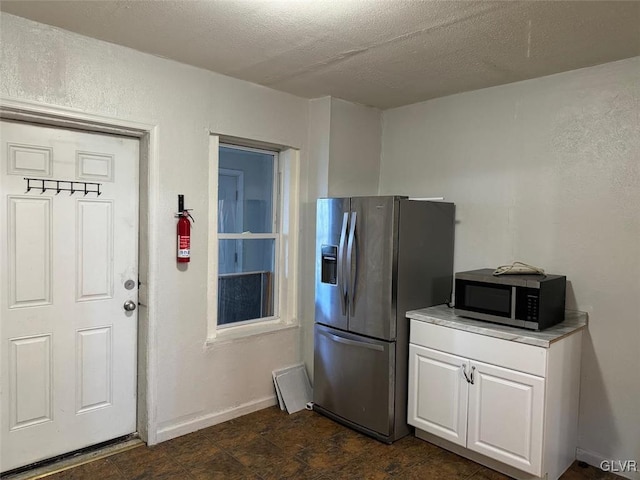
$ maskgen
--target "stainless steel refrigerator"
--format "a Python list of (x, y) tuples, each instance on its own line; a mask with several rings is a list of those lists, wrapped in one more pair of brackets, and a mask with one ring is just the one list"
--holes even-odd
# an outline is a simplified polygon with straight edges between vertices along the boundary
[(407, 377), (409, 324), (404, 314), (408, 310), (450, 302), (453, 273), (454, 219), (455, 206), (450, 203), (413, 200), (397, 196), (330, 198), (317, 200), (316, 262), (314, 348), (314, 409), (333, 419), (389, 444), (409, 433), (407, 422)]

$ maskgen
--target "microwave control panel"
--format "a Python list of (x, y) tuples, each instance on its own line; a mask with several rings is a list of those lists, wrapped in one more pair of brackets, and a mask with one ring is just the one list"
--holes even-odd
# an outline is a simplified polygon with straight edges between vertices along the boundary
[(526, 321), (538, 321), (538, 309), (539, 297), (536, 292), (536, 294), (527, 294), (527, 298), (526, 307), (527, 310), (526, 315)]
[(540, 289), (521, 287), (514, 287), (516, 292), (516, 312), (515, 319), (532, 322), (537, 322), (539, 318), (539, 305)]

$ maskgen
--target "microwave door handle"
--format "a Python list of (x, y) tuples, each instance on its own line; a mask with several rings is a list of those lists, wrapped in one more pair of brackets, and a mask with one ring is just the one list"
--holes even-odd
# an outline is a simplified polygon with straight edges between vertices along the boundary
[(350, 298), (351, 316), (355, 315), (355, 295), (356, 297), (355, 287), (357, 275), (357, 250), (356, 253), (356, 265), (354, 265), (353, 259), (354, 251), (357, 247), (355, 240), (356, 227), (357, 223), (357, 212), (352, 212), (351, 219), (348, 243), (347, 263), (349, 267), (349, 286)]
[(337, 282), (340, 295), (341, 310), (343, 316), (347, 314), (347, 284), (345, 280), (344, 266), (345, 250), (347, 231), (349, 213), (344, 211), (340, 236), (337, 263)]

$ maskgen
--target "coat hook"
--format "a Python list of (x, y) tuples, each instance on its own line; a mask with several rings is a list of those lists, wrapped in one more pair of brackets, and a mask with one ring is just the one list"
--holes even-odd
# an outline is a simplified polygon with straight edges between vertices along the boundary
[[(101, 184), (94, 182), (79, 182), (67, 180), (59, 180), (53, 179), (49, 180), (43, 179), (24, 177), (24, 179), (27, 183), (25, 193), (29, 193), (32, 190), (40, 190), (40, 194), (44, 194), (47, 190), (55, 190), (55, 195), (58, 195), (62, 191), (66, 191), (70, 192), (70, 196), (77, 192), (83, 192), (85, 197), (89, 193), (96, 193), (98, 197), (102, 194), (101, 189)], [(78, 189), (75, 185), (76, 183), (81, 184)], [(35, 182), (32, 186), (31, 182)]]

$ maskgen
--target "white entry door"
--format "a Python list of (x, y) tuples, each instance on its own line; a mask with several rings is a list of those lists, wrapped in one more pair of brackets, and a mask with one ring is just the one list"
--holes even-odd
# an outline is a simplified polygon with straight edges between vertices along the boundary
[(137, 310), (127, 311), (123, 305), (136, 308), (138, 296), (138, 140), (4, 121), (0, 125), (0, 353), (1, 357), (0, 414), (1, 427), (0, 471), (5, 471), (134, 432), (136, 428), (136, 372)]

